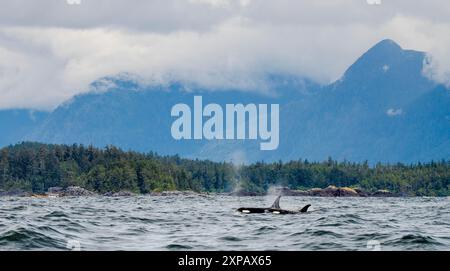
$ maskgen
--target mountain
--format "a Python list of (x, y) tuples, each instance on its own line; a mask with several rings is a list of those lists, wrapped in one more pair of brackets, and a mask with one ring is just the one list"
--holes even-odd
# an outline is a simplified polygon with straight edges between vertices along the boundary
[[(403, 133), (399, 126), (395, 126), (398, 117), (408, 115), (405, 108), (434, 88), (436, 84), (424, 76), (422, 70), (425, 54), (421, 52), (401, 49), (393, 40), (383, 40), (370, 49), (355, 62), (344, 74), (342, 78), (326, 87), (310, 101), (300, 101), (286, 108), (285, 116), (295, 116), (296, 125), (291, 125), (293, 120), (287, 119), (283, 129), (287, 130), (286, 136), (282, 141), (286, 150), (284, 156), (294, 160), (299, 152), (314, 160), (322, 160), (330, 156), (342, 160), (360, 161), (367, 160), (374, 162), (380, 161), (384, 162), (413, 161), (412, 157), (404, 157), (396, 149), (396, 139), (392, 135)], [(415, 134), (420, 131), (412, 129), (407, 130)], [(414, 123), (419, 128), (426, 123)], [(435, 159), (439, 157), (428, 157), (428, 159)], [(420, 145), (426, 142), (416, 142)], [(297, 146), (293, 151), (291, 146)]]
[[(325, 160), (330, 156), (339, 160), (379, 162), (415, 162), (450, 158), (450, 90), (428, 79), (422, 74), (425, 52), (403, 49), (392, 40), (383, 40), (372, 47), (349, 67), (340, 79), (326, 86), (321, 86), (304, 78), (287, 75), (267, 75), (264, 91), (252, 90), (243, 91), (234, 89), (212, 90), (180, 82), (171, 82), (166, 85), (144, 86), (124, 76), (104, 78), (93, 83), (93, 88), (104, 89), (104, 84), (111, 87), (106, 91), (98, 91), (77, 96), (60, 106), (36, 125), (26, 129), (26, 136), (9, 136), (9, 143), (17, 137), (46, 143), (80, 143), (101, 146), (112, 144), (127, 150), (146, 151), (155, 151), (161, 154), (178, 154), (185, 157), (242, 162), (285, 160), (296, 160), (300, 158), (311, 160)], [(192, 104), (194, 95), (202, 95), (204, 104), (217, 103), (223, 106), (228, 103), (280, 104), (280, 145), (276, 151), (260, 151), (259, 142), (248, 140), (190, 140), (178, 141), (173, 139), (170, 132), (173, 119), (170, 115), (171, 107), (178, 103)]]
[[(372, 109), (377, 110), (383, 110), (387, 108), (398, 108), (409, 103), (422, 94), (432, 88), (435, 84), (422, 74), (425, 53), (411, 50), (404, 50), (392, 40), (387, 39), (380, 42), (370, 49), (364, 54), (352, 65), (347, 70), (342, 78), (328, 88), (337, 92), (337, 95), (344, 95), (343, 98), (351, 97), (353, 100), (345, 99), (352, 103), (367, 100), (371, 101), (367, 104)], [(337, 97), (329, 97), (334, 100)]]
[(27, 135), (42, 124), (42, 121), (50, 114), (47, 112), (39, 111), (23, 109), (11, 109), (7, 110), (0, 110), (0, 146), (17, 143), (22, 140)]
[[(281, 136), (279, 149), (275, 152), (261, 152), (255, 146), (244, 143), (232, 143), (222, 142), (213, 147), (213, 142), (204, 153), (240, 153), (249, 160), (296, 160), (300, 158), (306, 158), (310, 160), (321, 161), (330, 156), (339, 160), (362, 161), (368, 160), (372, 164), (378, 162), (409, 162), (426, 161), (450, 157), (450, 149), (437, 147), (448, 145), (450, 141), (450, 125), (446, 119), (450, 116), (447, 110), (449, 101), (448, 96), (442, 95), (444, 87), (440, 86), (440, 101), (431, 101), (430, 95), (436, 95), (436, 83), (431, 81), (423, 75), (422, 71), (425, 55), (422, 51), (404, 50), (392, 40), (383, 40), (371, 48), (352, 65), (347, 70), (339, 80), (323, 88), (313, 96), (296, 100), (282, 107), (280, 123)], [(430, 105), (427, 109), (424, 104)], [(437, 110), (440, 114), (434, 114)]]
[[(193, 106), (193, 95), (202, 95), (204, 104), (217, 103), (224, 107), (228, 103), (270, 103), (274, 101), (285, 103), (294, 98), (308, 95), (308, 90), (317, 89), (316, 85), (310, 81), (290, 76), (271, 75), (267, 81), (271, 87), (267, 93), (263, 95), (255, 91), (222, 90), (212, 91), (185, 85), (176, 82), (163, 86), (143, 87), (122, 75), (119, 79), (112, 77), (102, 79), (92, 85), (101, 89), (100, 82), (112, 86), (107, 92), (97, 92), (80, 95), (60, 106), (37, 128), (27, 136), (27, 140), (49, 143), (58, 143), (71, 144), (75, 142), (98, 146), (115, 145), (127, 150), (154, 151), (163, 154), (177, 154), (193, 158), (197, 157), (203, 146), (209, 143), (205, 141), (178, 141), (172, 138), (171, 131), (171, 125), (174, 120), (171, 116), (171, 109), (175, 104), (184, 103)], [(286, 91), (281, 93), (277, 90), (282, 89)]]
[(391, 129), (394, 140), (390, 142), (395, 143), (392, 147), (398, 150), (399, 154), (397, 159), (401, 160), (409, 158), (415, 161), (423, 161), (432, 158), (436, 160), (442, 158), (450, 158), (450, 90), (443, 86), (437, 86), (437, 87), (417, 98), (415, 101), (405, 108), (404, 112), (397, 121), (395, 128)]

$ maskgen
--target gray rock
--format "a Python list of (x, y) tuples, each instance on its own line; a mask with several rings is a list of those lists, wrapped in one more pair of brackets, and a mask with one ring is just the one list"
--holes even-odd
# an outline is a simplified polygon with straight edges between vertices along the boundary
[(276, 191), (277, 194), (285, 196), (305, 196), (328, 197), (387, 197), (392, 197), (397, 196), (390, 191), (384, 190), (379, 190), (375, 192), (371, 193), (358, 188), (352, 189), (354, 188), (344, 187), (329, 186), (325, 188), (315, 188), (307, 190), (292, 190), (286, 187), (277, 188)]
[(67, 187), (62, 194), (62, 196), (70, 196), (74, 197), (83, 196), (93, 196), (97, 194), (93, 192), (77, 186), (69, 186), (71, 187)]

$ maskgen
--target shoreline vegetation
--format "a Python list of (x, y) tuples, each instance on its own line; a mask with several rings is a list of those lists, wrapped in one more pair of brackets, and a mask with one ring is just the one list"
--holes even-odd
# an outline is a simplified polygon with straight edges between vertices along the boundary
[(450, 196), (450, 161), (442, 161), (407, 165), (399, 163), (395, 164), (378, 164), (371, 166), (367, 163), (339, 162), (331, 159), (321, 162), (311, 162), (307, 160), (268, 163), (260, 162), (248, 165), (235, 165), (231, 163), (185, 159), (178, 156), (161, 156), (151, 152), (146, 154), (129, 151), (123, 151), (113, 146), (108, 146), (102, 149), (84, 145), (59, 145), (25, 142), (0, 149), (0, 196), (62, 197), (67, 196), (132, 196), (141, 194), (159, 196), (182, 195), (205, 195), (209, 193), (217, 193), (238, 196), (255, 196), (273, 193), (289, 196), (355, 197), (430, 196)]
[[(152, 192), (145, 194), (139, 194), (125, 190), (117, 192), (109, 192), (101, 194), (76, 186), (71, 186), (66, 188), (58, 187), (50, 187), (46, 193), (34, 193), (21, 190), (9, 191), (0, 191), (0, 197), (21, 197), (44, 198), (75, 197), (106, 196), (104, 197), (132, 197), (140, 195), (157, 196), (207, 196), (213, 194), (242, 197), (263, 196), (268, 194), (266, 194), (244, 191), (239, 191), (227, 193), (205, 192), (198, 192), (190, 190), (182, 191), (174, 190), (170, 191)], [(401, 196), (386, 190), (380, 190), (373, 192), (368, 192), (347, 187), (340, 187), (330, 186), (323, 189), (319, 188), (315, 188), (307, 190), (292, 190), (286, 187), (278, 187), (273, 191), (276, 195), (300, 197), (300, 196), (321, 197), (396, 197)]]

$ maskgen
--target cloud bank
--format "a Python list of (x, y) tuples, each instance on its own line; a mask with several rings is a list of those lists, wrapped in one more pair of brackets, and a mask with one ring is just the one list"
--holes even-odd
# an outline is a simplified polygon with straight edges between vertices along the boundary
[(450, 2), (445, 0), (419, 1), (382, 1), (382, 5), (369, 5), (366, 0), (307, 1), (289, 0), (151, 0), (81, 0), (81, 5), (69, 5), (66, 0), (4, 0), (0, 12), (0, 108), (20, 108), (51, 109), (72, 96), (89, 90), (89, 84), (99, 78), (125, 72), (138, 75), (147, 82), (158, 84), (172, 80), (185, 81), (212, 88), (224, 88), (231, 87), (245, 89), (263, 88), (265, 75), (280, 73), (305, 77), (324, 84), (339, 78), (350, 64), (378, 41), (387, 38), (397, 41), (403, 47), (429, 52), (429, 61), (425, 66), (424, 73), (439, 82), (450, 83)]

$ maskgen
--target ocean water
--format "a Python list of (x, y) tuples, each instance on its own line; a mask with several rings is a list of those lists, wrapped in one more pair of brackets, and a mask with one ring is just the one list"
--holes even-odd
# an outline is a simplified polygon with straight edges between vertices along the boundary
[(55, 198), (40, 199), (32, 198), (0, 198), (0, 250), (450, 250), (450, 198), (341, 198), (285, 197), (281, 198), (281, 207), (285, 209), (297, 209), (307, 204), (312, 204), (310, 213), (290, 215), (264, 214), (241, 214), (234, 211), (239, 207), (263, 207), (270, 206), (275, 197), (239, 197), (216, 195), (194, 196), (146, 196), (115, 198), (101, 197)]

